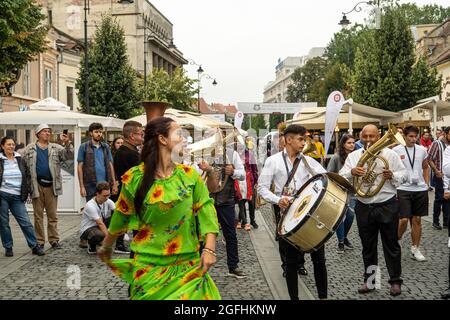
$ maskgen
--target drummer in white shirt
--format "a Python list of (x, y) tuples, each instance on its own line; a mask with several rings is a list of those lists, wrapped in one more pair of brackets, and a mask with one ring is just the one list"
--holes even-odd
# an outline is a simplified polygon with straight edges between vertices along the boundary
[[(401, 250), (398, 240), (398, 230), (399, 214), (396, 188), (406, 181), (407, 171), (397, 153), (388, 148), (384, 148), (379, 154), (387, 160), (390, 169), (384, 169), (384, 164), (380, 159), (376, 159), (377, 167), (376, 171), (384, 173), (376, 178), (374, 185), (379, 185), (383, 175), (386, 180), (380, 191), (376, 195), (366, 198), (358, 196), (355, 211), (356, 218), (363, 249), (362, 252), (364, 264), (364, 285), (357, 291), (361, 294), (366, 294), (376, 289), (376, 284), (373, 283), (378, 269), (378, 259), (377, 250), (378, 236), (380, 232), (385, 260), (390, 278), (389, 282), (391, 285), (390, 294), (397, 297), (401, 292)], [(353, 177), (366, 175), (366, 168), (356, 166), (369, 144), (372, 145), (380, 139), (380, 135), (376, 126), (372, 125), (366, 125), (361, 132), (360, 137), (365, 147), (349, 154), (339, 174), (352, 182)]]
[(411, 251), (412, 257), (418, 261), (425, 261), (426, 259), (421, 252), (419, 248), (422, 230), (421, 221), (421, 216), (428, 216), (428, 197), (429, 169), (427, 159), (428, 154), (426, 148), (420, 145), (415, 145), (419, 134), (419, 129), (415, 126), (408, 126), (403, 129), (406, 145), (407, 146), (399, 145), (392, 149), (399, 155), (408, 173), (407, 181), (399, 187), (397, 192), (400, 209), (400, 217), (398, 233), (398, 238), (401, 243), (409, 221), (411, 226), (411, 232), (412, 244)]
[[(288, 208), (291, 198), (312, 176), (317, 174), (326, 173), (326, 170), (317, 162), (307, 156), (303, 156), (301, 152), (304, 149), (306, 129), (302, 126), (298, 125), (291, 125), (284, 130), (285, 146), (284, 150), (268, 158), (265, 163), (258, 181), (258, 192), (266, 201), (279, 206), (282, 210)], [(298, 300), (298, 279), (297, 270), (298, 258), (300, 251), (281, 238), (279, 240), (280, 254), (284, 251), (286, 254), (286, 282), (291, 300)], [(325, 250), (323, 245), (321, 248), (311, 254), (314, 267), (315, 280), (319, 298), (322, 299), (327, 299), (327, 271), (325, 263)], [(284, 188), (290, 173), (297, 158), (300, 162), (292, 180), (287, 188)], [(274, 193), (269, 190), (273, 181), (276, 189)], [(309, 166), (307, 168), (302, 158), (306, 160)]]

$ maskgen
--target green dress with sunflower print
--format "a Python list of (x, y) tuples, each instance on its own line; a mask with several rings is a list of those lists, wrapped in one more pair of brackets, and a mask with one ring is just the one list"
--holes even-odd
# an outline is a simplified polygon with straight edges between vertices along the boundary
[[(199, 175), (192, 167), (184, 165), (177, 165), (172, 175), (164, 179), (157, 179), (147, 194), (143, 204), (140, 218), (136, 214), (134, 208), (134, 197), (143, 177), (144, 163), (132, 168), (122, 176), (122, 186), (120, 195), (108, 229), (112, 235), (118, 235), (129, 230), (138, 230), (130, 246), (135, 255), (133, 259), (113, 259), (108, 264), (114, 273), (122, 278), (131, 285), (131, 300), (181, 300), (186, 299), (197, 300), (212, 299), (216, 300), (221, 299), (219, 291), (208, 273), (203, 274), (202, 268), (198, 268), (200, 263), (199, 238), (204, 239), (207, 233), (219, 234), (219, 227), (215, 208), (206, 186)], [(198, 233), (194, 215), (198, 215)]]

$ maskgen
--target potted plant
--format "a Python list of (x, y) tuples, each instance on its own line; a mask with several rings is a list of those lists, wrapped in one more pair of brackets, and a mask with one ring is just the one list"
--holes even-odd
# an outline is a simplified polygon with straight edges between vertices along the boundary
[(146, 112), (147, 118), (147, 122), (154, 118), (163, 116), (165, 111), (169, 107), (168, 97), (170, 85), (170, 81), (169, 76), (165, 76), (164, 71), (155, 69), (152, 74), (148, 79), (146, 86), (141, 85), (141, 95), (142, 99), (141, 104)]

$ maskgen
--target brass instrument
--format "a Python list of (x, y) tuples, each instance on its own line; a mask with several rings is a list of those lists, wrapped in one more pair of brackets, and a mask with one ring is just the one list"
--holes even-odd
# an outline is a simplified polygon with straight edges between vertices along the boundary
[(316, 151), (316, 146), (312, 140), (311, 137), (307, 137), (305, 145), (302, 151), (302, 153), (306, 155), (307, 154)]
[[(353, 177), (353, 186), (359, 197), (366, 198), (371, 197), (379, 193), (384, 184), (386, 179), (382, 176), (382, 179), (378, 186), (377, 185), (373, 191), (370, 190), (374, 187), (375, 181), (379, 175), (383, 175), (383, 173), (377, 173), (375, 170), (376, 164), (376, 160), (379, 159), (384, 163), (384, 169), (389, 170), (389, 165), (386, 159), (378, 154), (383, 150), (383, 149), (393, 144), (397, 144), (406, 145), (403, 137), (401, 133), (397, 132), (395, 125), (389, 125), (389, 130), (383, 137), (374, 144), (368, 147), (362, 155), (356, 167), (363, 167), (367, 162), (367, 169), (364, 176), (357, 176)], [(366, 190), (363, 190), (363, 185), (366, 186)]]
[[(225, 166), (230, 163), (226, 150), (227, 146), (236, 144), (237, 139), (241, 143), (245, 143), (242, 137), (235, 128), (232, 134), (228, 135), (224, 138), (223, 137), (221, 131), (219, 130), (212, 136), (190, 145), (187, 148), (191, 156), (192, 162), (194, 161), (195, 154), (201, 152), (201, 158), (203, 159), (205, 155), (214, 157), (219, 156), (223, 157), (223, 164), (212, 163), (213, 173), (212, 173), (218, 182), (218, 189), (210, 191), (213, 193), (221, 192), (224, 188), (228, 180), (229, 176), (225, 174)], [(207, 172), (203, 172), (202, 179), (206, 184), (208, 177)]]

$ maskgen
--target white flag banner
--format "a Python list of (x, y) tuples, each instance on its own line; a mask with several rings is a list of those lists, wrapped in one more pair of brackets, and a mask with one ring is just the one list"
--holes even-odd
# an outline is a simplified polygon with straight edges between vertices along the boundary
[(327, 102), (326, 110), (325, 125), (325, 153), (327, 154), (331, 139), (333, 135), (337, 122), (340, 112), (343, 106), (344, 100), (342, 93), (338, 91), (333, 91), (329, 96)]
[(244, 115), (242, 111), (237, 111), (239, 112), (236, 112), (235, 116), (234, 125), (236, 128), (241, 129), (242, 123), (243, 123)]

